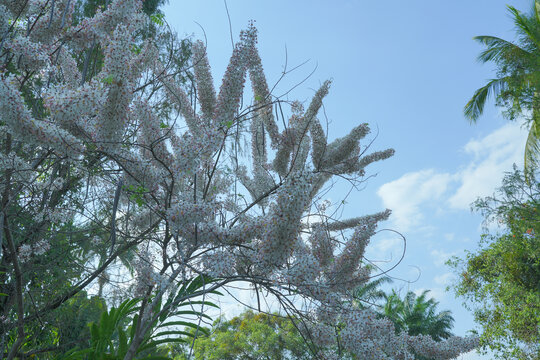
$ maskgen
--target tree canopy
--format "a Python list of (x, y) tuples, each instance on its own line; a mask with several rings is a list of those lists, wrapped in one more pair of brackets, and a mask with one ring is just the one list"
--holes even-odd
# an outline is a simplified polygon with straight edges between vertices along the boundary
[(412, 291), (407, 292), (403, 300), (395, 290), (386, 297), (386, 302), (384, 305), (384, 315), (391, 319), (395, 326), (397, 332), (405, 331), (410, 335), (428, 335), (437, 341), (449, 338), (452, 334), (450, 330), (452, 327), (454, 320), (449, 311), (437, 312), (438, 302), (433, 298), (426, 299), (430, 290), (426, 290), (418, 296)]
[[(197, 360), (238, 360), (245, 359), (260, 360), (266, 359), (278, 360), (282, 359), (299, 360), (307, 360), (313, 358), (312, 351), (309, 347), (309, 340), (303, 338), (291, 319), (277, 314), (256, 313), (249, 310), (229, 320), (220, 317), (214, 323), (207, 336), (200, 336), (195, 339), (193, 346), (193, 357)], [(184, 356), (188, 355), (191, 349), (191, 343), (187, 343), (184, 349)]]
[(495, 195), (474, 202), (475, 209), (483, 214), (487, 224), (500, 226), (499, 231), (486, 231), (482, 238), (479, 250), (468, 253), (464, 259), (455, 258), (449, 262), (459, 274), (459, 279), (455, 287), (456, 294), (463, 297), (474, 311), (475, 320), (482, 327), (481, 340), (484, 348), (490, 347), (500, 358), (540, 359), (540, 276), (540, 204), (540, 184), (531, 172), (527, 180), (523, 172), (515, 169), (506, 175), (502, 186)]
[(540, 86), (540, 1), (534, 0), (531, 14), (523, 14), (512, 6), (508, 6), (508, 10), (513, 18), (518, 41), (514, 43), (494, 36), (477, 36), (473, 38), (487, 48), (479, 55), (478, 60), (482, 62), (493, 62), (497, 67), (497, 77), (491, 80), (485, 85), (477, 90), (464, 108), (464, 115), (472, 122), (476, 122), (483, 112), (486, 102), (490, 95), (494, 96), (497, 104), (505, 109), (505, 115), (510, 119), (522, 118), (529, 129), (529, 134), (526, 145), (524, 159), (526, 168), (536, 168), (540, 157), (540, 98), (539, 94)]

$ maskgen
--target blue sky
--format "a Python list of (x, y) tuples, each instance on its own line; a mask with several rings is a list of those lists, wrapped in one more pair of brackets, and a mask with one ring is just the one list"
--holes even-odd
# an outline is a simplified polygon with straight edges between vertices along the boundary
[[(407, 239), (407, 250), (404, 260), (391, 274), (407, 281), (395, 281), (394, 287), (413, 290), (432, 289), (432, 295), (440, 301), (440, 309), (451, 309), (456, 321), (453, 332), (461, 336), (474, 327), (472, 317), (452, 295), (443, 291), (453, 278), (444, 262), (450, 255), (463, 255), (465, 249), (474, 250), (481, 233), (481, 217), (470, 212), (469, 204), (479, 196), (490, 195), (499, 184), (504, 172), (511, 170), (513, 162), (521, 165), (526, 132), (518, 124), (505, 121), (491, 101), (477, 125), (471, 127), (461, 114), (463, 107), (474, 91), (495, 75), (493, 66), (476, 63), (476, 57), (483, 47), (471, 40), (474, 35), (492, 35), (514, 40), (513, 24), (505, 5), (512, 5), (523, 11), (529, 11), (532, 1), (519, 0), (391, 1), (277, 1), (227, 0), (234, 41), (238, 40), (238, 33), (253, 19), (259, 31), (259, 50), (269, 83), (277, 82), (287, 62), (288, 69), (307, 61), (305, 65), (285, 77), (276, 88), (276, 94), (284, 93), (313, 72), (311, 76), (288, 95), (290, 100), (308, 101), (324, 79), (333, 79), (332, 89), (324, 101), (330, 138), (343, 136), (356, 124), (368, 122), (377, 136), (372, 149), (380, 150), (392, 147), (397, 151), (395, 157), (368, 168), (368, 173), (378, 175), (367, 183), (364, 190), (349, 197), (345, 210), (347, 216), (362, 215), (388, 207), (394, 212), (385, 226), (400, 231)], [(228, 18), (223, 0), (187, 1), (172, 0), (164, 9), (167, 22), (181, 35), (206, 36), (209, 58), (215, 80), (221, 80), (232, 50)], [(394, 237), (384, 233), (372, 241), (368, 256), (372, 260), (396, 259), (400, 254), (402, 244)], [(329, 197), (335, 201), (346, 188), (342, 187)], [(462, 358), (477, 359), (478, 355), (470, 354)]]

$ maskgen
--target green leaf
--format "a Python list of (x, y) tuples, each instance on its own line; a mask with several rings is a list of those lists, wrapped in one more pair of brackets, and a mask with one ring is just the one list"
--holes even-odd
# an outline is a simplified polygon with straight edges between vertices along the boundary
[(139, 346), (138, 353), (139, 353), (145, 350), (158, 347), (156, 346), (161, 344), (176, 343), (184, 343), (188, 342), (184, 339), (178, 338), (164, 338), (166, 339), (154, 340), (152, 341), (140, 347)]
[(142, 49), (138, 45), (134, 44), (133, 43), (131, 50), (132, 52), (136, 54), (140, 54), (140, 53)]
[(179, 305), (178, 306), (178, 307), (196, 305), (204, 305), (216, 308), (220, 309), (218, 308), (220, 307), (215, 304), (207, 301), (188, 301), (190, 302), (185, 302)]
[[(202, 313), (194, 311), (177, 311), (172, 314), (175, 316), (186, 315), (190, 315), (199, 316), (203, 317), (211, 321), (212, 321), (212, 319), (209, 315)], [(164, 324), (161, 326), (167, 326), (168, 323)]]
[(135, 331), (137, 327), (139, 316), (138, 314), (135, 314), (132, 321), (132, 324), (129, 330), (130, 330), (130, 339), (134, 339), (133, 338), (135, 334)]
[[(185, 331), (179, 330), (171, 330), (169, 331), (164, 331), (157, 333), (152, 336), (152, 338), (155, 338), (160, 336), (171, 335), (182, 335), (186, 336), (193, 337), (193, 334), (190, 333)], [(208, 331), (206, 328), (204, 332), (200, 326), (199, 330), (207, 335)]]
[(181, 326), (190, 327), (196, 329), (201, 329), (203, 328), (199, 325), (191, 322), (181, 321), (172, 321), (163, 324), (159, 327), (172, 326)]
[(98, 335), (100, 334), (99, 329), (96, 323), (92, 322), (90, 325), (91, 337), (92, 341), (95, 342), (99, 341), (100, 336)]
[(464, 109), (464, 114), (466, 118), (468, 118), (471, 123), (475, 123), (479, 117), (483, 112), (486, 101), (492, 93), (496, 98), (507, 86), (507, 81), (510, 79), (504, 78), (498, 79), (493, 79), (489, 81), (486, 85), (476, 90), (473, 96), (465, 106)]
[(540, 160), (540, 116), (536, 115), (536, 111), (533, 109), (533, 119), (526, 142), (524, 159), (525, 176), (528, 182), (529, 174), (538, 168), (538, 163)]
[(163, 26), (164, 24), (164, 14), (158, 13), (150, 16), (151, 21), (160, 26)]
[(127, 337), (125, 332), (119, 325), (118, 329), (119, 339), (119, 354), (118, 352), (119, 357), (124, 357), (128, 349), (127, 342)]
[(113, 84), (114, 80), (114, 79), (113, 75), (108, 75), (108, 76), (104, 78), (101, 80), (102, 82), (110, 85)]

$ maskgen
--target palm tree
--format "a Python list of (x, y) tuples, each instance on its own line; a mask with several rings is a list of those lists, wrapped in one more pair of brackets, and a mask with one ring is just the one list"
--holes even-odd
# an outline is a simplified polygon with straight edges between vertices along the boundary
[(362, 309), (373, 307), (376, 307), (378, 311), (381, 306), (379, 301), (386, 299), (386, 293), (380, 289), (380, 286), (386, 283), (392, 283), (392, 279), (387, 276), (382, 276), (365, 284), (354, 289), (352, 296), (353, 296), (353, 303), (357, 308)]
[(524, 157), (526, 169), (536, 169), (540, 160), (540, 55), (540, 0), (535, 0), (535, 6), (531, 15), (524, 15), (511, 6), (507, 7), (513, 17), (518, 37), (517, 44), (492, 36), (478, 36), (473, 38), (487, 47), (479, 56), (478, 60), (484, 63), (493, 61), (497, 66), (497, 78), (490, 80), (487, 84), (476, 91), (464, 108), (464, 114), (471, 123), (475, 123), (483, 112), (486, 101), (490, 94), (494, 96), (498, 105), (506, 108), (505, 115), (512, 120), (519, 116), (525, 115), (526, 122), (530, 129), (526, 144)]
[[(452, 334), (451, 331), (454, 321), (450, 311), (437, 312), (437, 306), (440, 304), (433, 298), (427, 299), (427, 295), (430, 290), (425, 290), (418, 298), (415, 293), (410, 291), (406, 295), (403, 300), (394, 289), (389, 295), (380, 289), (381, 284), (392, 283), (392, 278), (384, 276), (356, 288), (353, 292), (353, 303), (357, 308), (362, 309), (374, 307), (379, 317), (385, 317), (392, 321), (394, 325), (396, 334), (404, 331), (413, 336), (422, 334), (431, 336), (433, 340), (438, 341), (449, 338)], [(430, 360), (430, 359), (415, 353), (415, 360)]]
[(386, 303), (383, 310), (385, 316), (389, 318), (394, 324), (397, 332), (405, 331), (412, 336), (421, 334), (425, 335), (429, 335), (437, 342), (452, 336), (451, 330), (454, 320), (450, 311), (437, 312), (438, 303), (434, 298), (426, 299), (429, 290), (425, 290), (418, 298), (415, 293), (411, 291), (407, 293), (404, 299), (401, 299), (398, 293), (394, 289), (391, 294), (386, 297)]
[(410, 335), (429, 335), (436, 341), (440, 341), (449, 337), (453, 334), (450, 331), (453, 325), (454, 320), (450, 311), (437, 312), (437, 306), (440, 304), (433, 298), (427, 299), (427, 295), (430, 290), (425, 290), (418, 298), (415, 293), (410, 290), (403, 300), (394, 289), (389, 295), (379, 288), (380, 286), (387, 283), (392, 283), (392, 278), (385, 276), (379, 278), (356, 288), (353, 293), (353, 304), (360, 309), (375, 307), (375, 311), (382, 317), (386, 317), (394, 323), (396, 333), (405, 331)]

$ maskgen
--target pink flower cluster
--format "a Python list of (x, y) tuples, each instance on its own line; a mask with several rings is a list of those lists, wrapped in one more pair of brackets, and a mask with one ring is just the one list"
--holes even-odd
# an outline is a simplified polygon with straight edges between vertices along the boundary
[(55, 124), (48, 121), (38, 120), (34, 119), (25, 103), (21, 93), (17, 88), (18, 82), (14, 76), (0, 77), (0, 113), (10, 132), (18, 139), (31, 144), (52, 146), (60, 153), (66, 155), (79, 153), (82, 150), (80, 141), (68, 132), (60, 128)]
[(18, 258), (22, 263), (27, 262), (31, 259), (32, 256), (40, 256), (46, 253), (50, 250), (50, 243), (46, 240), (40, 240), (33, 244), (23, 244), (19, 247), (18, 252)]
[(305, 173), (300, 173), (287, 178), (286, 182), (280, 187), (276, 195), (275, 201), (271, 204), (264, 231), (263, 232), (258, 253), (258, 259), (260, 264), (264, 267), (270, 265), (274, 266), (284, 264), (291, 255), (299, 233), (300, 227), (300, 220), (302, 215), (310, 203), (310, 194), (311, 190), (310, 175)]
[(65, 32), (71, 40), (73, 45), (83, 49), (96, 40), (106, 45), (107, 39), (119, 24), (123, 24), (128, 27), (128, 32), (124, 35), (129, 37), (133, 35), (136, 30), (140, 28), (145, 21), (145, 15), (140, 11), (142, 8), (142, 1), (138, 0), (117, 0), (111, 2), (105, 11), (98, 10), (95, 16), (83, 19), (78, 26), (74, 27)]
[[(167, 218), (173, 230), (178, 232), (179, 236), (182, 236), (185, 240), (193, 242), (196, 240), (196, 236), (198, 236), (196, 226), (201, 223), (206, 223), (211, 221), (214, 210), (214, 204), (203, 202), (195, 202), (185, 199), (183, 200), (179, 199), (173, 203), (167, 212)], [(201, 237), (201, 242), (206, 240), (202, 235)]]
[(34, 42), (26, 36), (16, 36), (15, 38), (6, 40), (5, 48), (11, 51), (11, 53), (19, 58), (20, 66), (26, 70), (35, 71), (49, 64), (49, 58), (46, 47), (42, 44)]
[(236, 263), (236, 257), (229, 251), (221, 250), (217, 250), (210, 253), (203, 255), (203, 267), (205, 271), (209, 276), (221, 278), (235, 275)]
[(57, 0), (53, 2), (55, 3), (53, 8), (50, 1), (33, 1), (29, 9), (30, 14), (43, 11), (46, 15), (44, 16), (39, 16), (35, 19), (31, 18), (33, 25), (30, 37), (35, 41), (46, 43), (51, 43), (56, 39), (63, 29), (67, 28), (68, 24), (71, 24), (76, 2), (72, 0)]
[(197, 86), (198, 97), (201, 105), (201, 110), (205, 123), (209, 124), (214, 115), (216, 107), (216, 92), (214, 86), (209, 63), (207, 58), (206, 49), (202, 41), (196, 41), (193, 46), (192, 50), (193, 56), (195, 78)]

